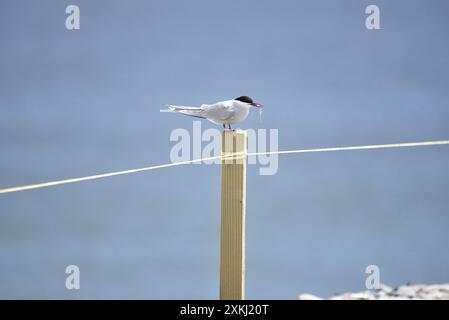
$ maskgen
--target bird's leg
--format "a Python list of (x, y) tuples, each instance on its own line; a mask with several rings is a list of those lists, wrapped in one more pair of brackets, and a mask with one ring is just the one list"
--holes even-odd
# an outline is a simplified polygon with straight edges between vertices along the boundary
[(223, 124), (223, 127), (226, 131), (226, 126), (227, 125)]
[(231, 130), (231, 125), (229, 123), (228, 126), (229, 130)]

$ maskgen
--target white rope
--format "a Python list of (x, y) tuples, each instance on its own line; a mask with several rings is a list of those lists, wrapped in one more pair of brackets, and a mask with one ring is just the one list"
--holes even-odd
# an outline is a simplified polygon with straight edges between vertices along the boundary
[(407, 143), (390, 144), (376, 145), (356, 146), (342, 147), (324, 148), (312, 149), (292, 150), (278, 151), (270, 152), (252, 153), (248, 153), (248, 156), (264, 155), (277, 154), (295, 154), (300, 153), (323, 152), (339, 151), (362, 150), (371, 149), (394, 148), (407, 147), (426, 146), (441, 145), (445, 145), (449, 144), (449, 140), (442, 140), (438, 141), (417, 142)]
[(0, 189), (0, 194), (4, 193), (8, 193), (21, 191), (33, 189), (42, 188), (58, 185), (66, 184), (98, 179), (115, 176), (128, 174), (146, 171), (176, 166), (181, 165), (190, 164), (204, 160), (212, 160), (222, 158), (220, 156), (208, 158), (192, 160), (167, 164), (145, 167), (127, 170), (94, 175), (82, 177), (63, 180), (53, 181), (44, 183), (28, 185), (8, 188)]
[[(165, 168), (182, 165), (189, 164), (218, 159), (226, 159), (234, 156), (237, 154), (230, 154), (232, 155), (219, 156), (172, 163), (127, 170), (94, 175), (82, 177), (36, 184), (0, 189), (0, 194), (9, 193), (33, 189), (42, 188), (58, 185), (73, 183), (104, 178), (109, 177), (134, 173)], [(283, 154), (293, 154), (319, 152), (344, 151), (390, 148), (413, 147), (422, 146), (449, 145), (449, 140), (442, 140), (440, 141), (414, 142), (410, 143), (387, 144), (379, 145), (354, 146), (344, 147), (293, 150), (277, 151), (252, 153), (248, 153), (247, 156), (249, 156)]]

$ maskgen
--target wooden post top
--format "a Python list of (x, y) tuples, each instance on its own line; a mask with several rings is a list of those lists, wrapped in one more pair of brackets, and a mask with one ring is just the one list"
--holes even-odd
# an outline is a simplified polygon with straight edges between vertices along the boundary
[[(236, 163), (240, 164), (246, 159), (247, 151), (247, 132), (244, 130), (234, 130), (230, 131), (224, 131), (222, 137), (222, 156), (225, 157), (222, 162), (224, 164), (231, 164)], [(232, 161), (236, 159), (236, 162)]]

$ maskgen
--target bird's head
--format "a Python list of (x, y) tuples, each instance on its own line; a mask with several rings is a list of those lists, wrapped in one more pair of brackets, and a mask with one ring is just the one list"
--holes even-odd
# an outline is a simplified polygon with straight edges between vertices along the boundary
[(254, 107), (261, 108), (264, 106), (260, 104), (253, 101), (253, 99), (247, 96), (241, 96), (235, 99), (236, 100), (242, 102)]

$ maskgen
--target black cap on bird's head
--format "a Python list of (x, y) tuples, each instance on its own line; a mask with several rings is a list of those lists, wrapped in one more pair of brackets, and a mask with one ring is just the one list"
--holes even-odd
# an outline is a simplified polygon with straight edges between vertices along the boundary
[(249, 104), (252, 106), (257, 107), (263, 107), (262, 105), (257, 103), (253, 101), (253, 99), (247, 96), (241, 96), (237, 98), (233, 100), (235, 100)]

